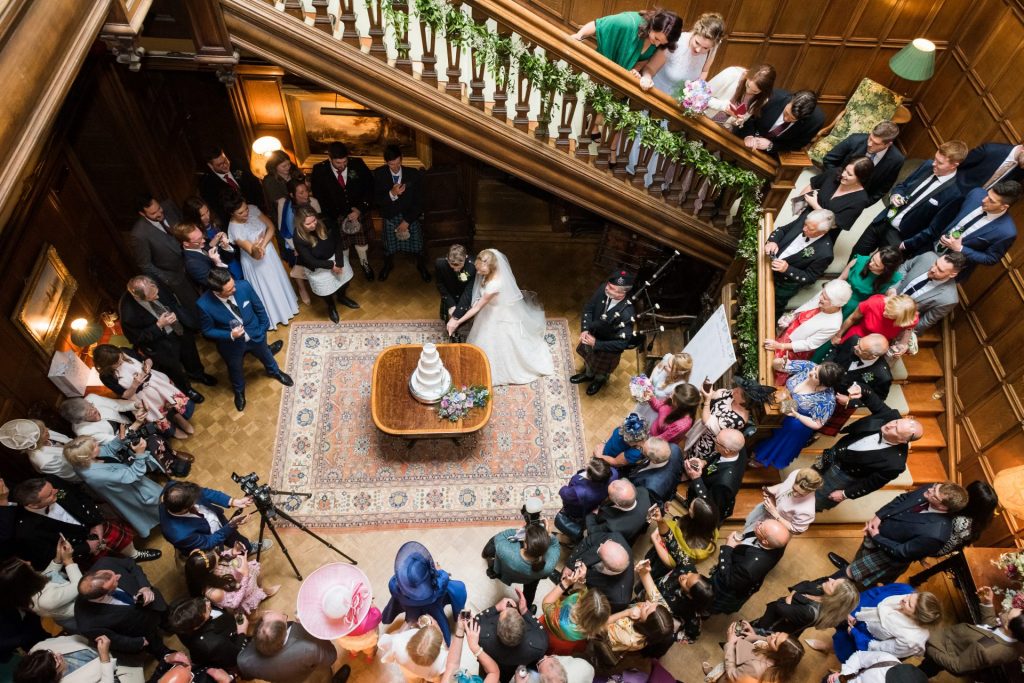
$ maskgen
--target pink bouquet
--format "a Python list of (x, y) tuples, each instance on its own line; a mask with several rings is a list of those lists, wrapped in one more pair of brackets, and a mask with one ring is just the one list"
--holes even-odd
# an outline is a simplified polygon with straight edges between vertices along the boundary
[(641, 402), (647, 402), (654, 394), (654, 390), (653, 383), (644, 373), (631, 378), (629, 387), (630, 393), (634, 400)]
[(709, 105), (711, 95), (711, 91), (707, 82), (702, 79), (696, 79), (685, 83), (678, 100), (680, 104), (687, 114), (694, 115), (699, 115), (703, 113)]
[(438, 410), (438, 418), (456, 422), (464, 417), (474, 408), (485, 406), (489, 398), (489, 391), (482, 386), (464, 386), (460, 388), (452, 389), (442, 397)]

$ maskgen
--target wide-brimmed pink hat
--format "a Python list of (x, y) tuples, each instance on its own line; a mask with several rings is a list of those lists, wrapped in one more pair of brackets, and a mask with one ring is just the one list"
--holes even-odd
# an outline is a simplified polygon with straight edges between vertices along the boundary
[(333, 563), (319, 567), (303, 581), (298, 592), (296, 611), (299, 620), (306, 631), (315, 637), (329, 640), (347, 635), (360, 625), (370, 610), (372, 597), (369, 579), (361, 569), (346, 563)]

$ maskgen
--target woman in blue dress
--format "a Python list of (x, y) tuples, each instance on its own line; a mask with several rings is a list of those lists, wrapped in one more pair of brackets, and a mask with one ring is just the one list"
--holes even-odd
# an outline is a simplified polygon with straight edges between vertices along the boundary
[(836, 363), (828, 362), (817, 365), (809, 361), (789, 360), (784, 370), (791, 375), (785, 383), (794, 403), (781, 425), (770, 438), (758, 444), (754, 449), (753, 467), (768, 466), (783, 470), (793, 461), (804, 447), (812, 434), (823, 426), (831, 416), (836, 406), (834, 389), (844, 372)]
[(419, 542), (409, 541), (400, 548), (395, 560), (395, 573), (388, 585), (391, 597), (384, 610), (382, 620), (384, 624), (391, 624), (399, 614), (404, 614), (407, 623), (414, 623), (422, 615), (429, 615), (436, 620), (442, 632), (446, 645), (451, 644), (451, 633), (448, 618), (444, 611), (445, 604), (451, 605), (453, 615), (458, 615), (465, 605), (468, 592), (464, 583), (450, 578), (447, 572), (438, 568), (428, 550)]

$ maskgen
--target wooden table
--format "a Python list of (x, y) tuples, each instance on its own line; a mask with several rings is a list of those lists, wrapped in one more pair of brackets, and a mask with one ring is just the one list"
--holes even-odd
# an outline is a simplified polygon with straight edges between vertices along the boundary
[[(436, 405), (426, 405), (414, 399), (409, 388), (409, 380), (416, 367), (422, 351), (422, 345), (394, 345), (381, 352), (374, 363), (371, 390), (371, 410), (374, 423), (382, 432), (407, 439), (411, 448), (415, 439), (430, 439), (449, 438), (458, 443), (458, 437), (478, 431), (486, 425), (491, 415), (491, 400), (482, 408), (475, 408), (463, 419), (456, 422), (439, 419)], [(455, 386), (483, 386), (493, 395), (489, 363), (485, 353), (478, 347), (468, 344), (437, 344), (437, 350)]]

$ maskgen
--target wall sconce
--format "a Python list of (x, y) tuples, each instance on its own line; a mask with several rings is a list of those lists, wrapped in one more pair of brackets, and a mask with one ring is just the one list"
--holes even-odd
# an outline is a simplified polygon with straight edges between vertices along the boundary
[(934, 72), (935, 52), (936, 48), (933, 42), (923, 38), (916, 38), (890, 59), (889, 66), (892, 72), (903, 79), (911, 81), (925, 81), (932, 77)]
[(273, 136), (264, 136), (255, 140), (252, 144), (252, 149), (254, 153), (265, 157), (270, 155), (273, 152), (283, 148), (279, 139)]
[(85, 352), (89, 347), (97, 342), (101, 337), (103, 333), (103, 328), (99, 323), (91, 322), (84, 318), (77, 318), (70, 323), (71, 332), (69, 336), (71, 344), (78, 349), (80, 354)]

